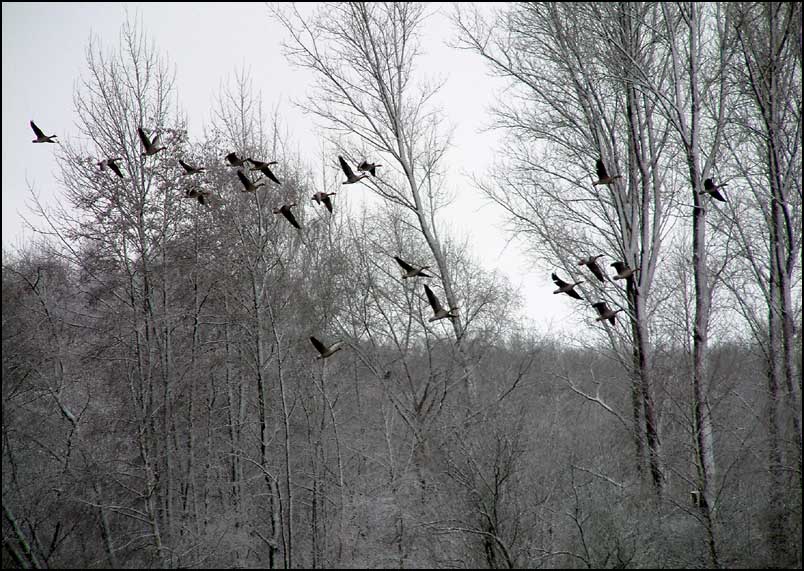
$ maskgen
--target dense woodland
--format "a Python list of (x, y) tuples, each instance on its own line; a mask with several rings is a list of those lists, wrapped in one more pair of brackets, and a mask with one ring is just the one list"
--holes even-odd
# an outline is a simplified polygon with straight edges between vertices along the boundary
[[(452, 10), (452, 43), (508, 82), (490, 121), (507, 135), (494, 172), (478, 176), (473, 191), (507, 213), (511, 235), (532, 253), (533, 266), (581, 281), (576, 305), (579, 334), (570, 340), (535, 335), (520, 317), (518, 293), (477, 259), (443, 222), (451, 187), (444, 163), (451, 147), (432, 95), (439, 85), (418, 73), (419, 39), (429, 8), (415, 3), (319, 4), (315, 17), (303, 18), (289, 5), (271, 9), (287, 32), (286, 57), (317, 79), (305, 106), (323, 127), (325, 173), (313, 173), (278, 116), (265, 114), (246, 74), (222, 90), (206, 132), (187, 134), (167, 59), (136, 24), (124, 24), (114, 50), (92, 43), (74, 98), (80, 142), (41, 147), (58, 155), (61, 209), (42, 209), (41, 239), (2, 256), (2, 391), (3, 567), (432, 567), (436, 568), (629, 567), (802, 567), (801, 163), (802, 28), (800, 3), (615, 3), (502, 3), (489, 18), (465, 3)], [(225, 156), (232, 152), (274, 164), (279, 181), (247, 193)], [(601, 253), (604, 272), (617, 259), (639, 269), (631, 279), (598, 281), (577, 260)], [(351, 187), (332, 175), (338, 154), (354, 165), (366, 158), (383, 166)], [(432, 322), (423, 282), (458, 316)], [(393, 255), (428, 268), (433, 277), (402, 279)], [(160, 134), (163, 151), (144, 156), (137, 129)], [(589, 300), (620, 309), (615, 324), (597, 320)], [(619, 179), (593, 186), (597, 158)], [(300, 231), (272, 211), (293, 201)], [(333, 214), (309, 199), (315, 192), (335, 192)], [(310, 336), (343, 349), (320, 360)], [(702, 185), (707, 178), (725, 185), (719, 202)], [(97, 162), (119, 156), (120, 177)], [(178, 159), (206, 171), (185, 176)], [(368, 198), (361, 202), (347, 196), (357, 186)]]

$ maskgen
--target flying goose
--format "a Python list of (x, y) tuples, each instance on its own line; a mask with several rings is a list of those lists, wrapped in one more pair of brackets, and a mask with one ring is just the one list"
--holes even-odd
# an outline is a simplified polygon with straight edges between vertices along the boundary
[(122, 159), (118, 157), (116, 158), (112, 158), (104, 159), (97, 163), (97, 165), (101, 171), (104, 171), (107, 167), (113, 171), (119, 178), (123, 179), (124, 177), (119, 167), (115, 162)]
[(180, 159), (178, 161), (185, 171), (182, 176), (197, 174), (201, 173), (205, 171), (205, 167), (196, 167), (187, 163)]
[(551, 275), (553, 281), (559, 288), (552, 293), (555, 294), (565, 293), (571, 297), (580, 300), (584, 299), (574, 290), (574, 287), (585, 282), (581, 281), (570, 283), (566, 282), (560, 279), (554, 271)]
[(154, 138), (152, 143), (142, 128), (138, 127), (137, 131), (142, 144), (146, 152), (141, 153), (141, 156), (151, 156), (166, 148), (160, 145), (160, 136), (159, 132)]
[(232, 153), (227, 154), (225, 158), (226, 158), (230, 166), (243, 167), (245, 162), (249, 160), (248, 158), (240, 159), (235, 152), (230, 152)]
[(605, 283), (606, 279), (603, 272), (597, 263), (596, 260), (604, 256), (605, 255), (599, 255), (595, 256), (590, 256), (587, 258), (581, 258), (578, 262), (578, 266), (586, 265), (587, 267), (599, 281)]
[(256, 192), (257, 189), (265, 184), (263, 181), (257, 181), (257, 183), (251, 181), (250, 178), (245, 175), (242, 170), (238, 170), (237, 175), (240, 180), (245, 188), (240, 192)]
[(616, 325), (616, 321), (615, 317), (618, 312), (624, 311), (623, 309), (611, 310), (607, 305), (605, 301), (600, 301), (591, 305), (596, 309), (600, 316), (595, 321), (603, 321), (608, 319), (612, 325)]
[(725, 198), (719, 191), (720, 188), (727, 186), (727, 184), (716, 185), (711, 177), (704, 180), (704, 190), (700, 191), (699, 190), (699, 194), (709, 194), (713, 198), (722, 202), (727, 202)]
[(334, 343), (327, 348), (323, 343), (313, 336), (310, 336), (310, 341), (320, 354), (316, 359), (325, 359), (329, 357), (342, 348), (343, 343), (340, 341)]
[(598, 181), (593, 181), (593, 186), (602, 184), (609, 185), (613, 183), (617, 179), (622, 178), (622, 176), (620, 175), (609, 176), (606, 169), (604, 164), (601, 158), (596, 160), (596, 172), (598, 177)]
[(251, 158), (246, 159), (247, 160), (252, 163), (253, 167), (251, 171), (259, 170), (267, 177), (274, 182), (278, 184), (282, 184), (279, 180), (274, 174), (269, 167), (272, 165), (277, 164), (277, 161), (264, 162), (256, 160)]
[(616, 269), (617, 275), (613, 280), (624, 279), (628, 279), (632, 278), (633, 274), (640, 269), (639, 267), (632, 269), (624, 262), (618, 261), (611, 264), (610, 265)]
[(206, 203), (207, 198), (211, 193), (207, 191), (202, 191), (198, 189), (187, 189), (185, 194), (185, 198), (193, 198), (197, 199), (200, 204), (204, 205), (208, 204)]
[(352, 184), (357, 182), (368, 175), (367, 174), (355, 175), (353, 171), (343, 157), (339, 155), (338, 157), (341, 167), (347, 178), (348, 179), (341, 184)]
[(281, 207), (273, 209), (273, 214), (282, 214), (296, 229), (301, 229), (292, 212), (291, 208), (297, 204), (295, 202), (290, 204), (282, 205)]
[(430, 266), (415, 267), (403, 260), (397, 256), (393, 256), (393, 257), (402, 269), (402, 279), (412, 278), (418, 276), (430, 278), (433, 277), (422, 270), (428, 269)]
[(371, 173), (372, 176), (376, 176), (375, 169), (382, 166), (381, 164), (369, 163), (364, 159), (357, 168), (358, 171), (363, 172), (367, 171)]
[(333, 208), (331, 200), (329, 196), (337, 194), (334, 192), (329, 193), (323, 192), (317, 192), (312, 196), (312, 200), (316, 201), (319, 204), (323, 203), (331, 214), (333, 212)]
[(449, 311), (443, 308), (435, 295), (429, 287), (425, 283), (424, 287), (428, 300), (434, 312), (434, 316), (427, 321), (431, 322), (442, 319), (447, 318), (453, 319), (457, 317), (457, 307), (451, 307)]
[(51, 140), (57, 137), (57, 135), (46, 136), (42, 130), (31, 120), (30, 125), (34, 132), (37, 138), (31, 142), (35, 143), (57, 143), (57, 141)]

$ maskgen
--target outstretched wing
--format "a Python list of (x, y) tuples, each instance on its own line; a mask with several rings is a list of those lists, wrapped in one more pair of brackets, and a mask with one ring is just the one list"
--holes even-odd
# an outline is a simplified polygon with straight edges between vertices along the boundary
[(107, 165), (116, 175), (122, 179), (124, 178), (124, 177), (119, 166), (113, 161), (116, 159), (110, 159), (107, 163)]
[(607, 306), (606, 302), (596, 302), (598, 303), (593, 303), (592, 306), (597, 310), (598, 314), (602, 316), (607, 310)]
[(437, 298), (430, 288), (425, 284), (424, 287), (428, 300), (431, 306), (435, 313), (437, 313), (442, 310), (442, 308)]
[(146, 150), (151, 147), (151, 143), (148, 137), (145, 133), (142, 128), (138, 127), (137, 131), (140, 139), (143, 145), (146, 149)]
[(600, 180), (607, 178), (608, 176), (605, 166), (602, 159), (596, 159), (596, 172)]
[(605, 283), (605, 278), (603, 273), (596, 261), (592, 260), (586, 264), (590, 270), (600, 281)]
[(225, 157), (231, 166), (240, 166), (242, 163), (238, 157), (235, 152), (228, 153)]
[(298, 229), (302, 229), (301, 228), (289, 207), (283, 207), (281, 210), (282, 213), (291, 224)]
[(333, 208), (331, 200), (328, 194), (324, 194), (323, 198), (322, 200), (326, 207), (329, 211), (331, 213), (333, 212)]
[(282, 184), (281, 183), (278, 179), (272, 172), (270, 168), (269, 168), (267, 164), (266, 164), (260, 168), (260, 171), (271, 180), (278, 184)]
[(722, 202), (727, 202), (725, 198), (722, 194), (720, 194), (719, 190), (716, 189), (712, 191), (711, 190), (710, 194), (713, 198)]
[(339, 155), (339, 161), (342, 169), (346, 176), (351, 179), (355, 176), (354, 173), (351, 168), (341, 155)]
[(33, 130), (35, 134), (38, 138), (44, 138), (45, 136), (41, 129), (39, 129), (37, 125), (31, 120), (30, 125)]
[(551, 275), (552, 279), (557, 286), (562, 287), (563, 287), (569, 284), (558, 277), (556, 273), (552, 273)]
[(319, 353), (323, 355), (326, 351), (326, 347), (317, 339), (313, 336), (310, 336), (310, 340), (313, 345), (318, 351)]
[(237, 175), (241, 182), (247, 190), (248, 189), (252, 186), (253, 183), (244, 174), (241, 170), (237, 170)]
[(183, 167), (187, 174), (191, 174), (197, 171), (197, 169), (196, 169), (183, 161), (183, 160), (179, 159), (179, 161), (178, 161), (182, 167)]
[(571, 289), (566, 292), (570, 297), (580, 300), (584, 299), (573, 289)]
[(406, 271), (412, 271), (414, 268), (406, 262), (400, 258), (396, 256), (394, 256), (394, 258), (401, 267)]
[(711, 178), (707, 178), (704, 182), (704, 189), (708, 192), (715, 190), (715, 185), (712, 179)]

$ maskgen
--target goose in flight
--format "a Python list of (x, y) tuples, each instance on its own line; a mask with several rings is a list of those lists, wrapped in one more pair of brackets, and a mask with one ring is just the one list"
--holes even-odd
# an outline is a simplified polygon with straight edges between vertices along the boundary
[(123, 179), (124, 177), (119, 167), (115, 162), (122, 159), (118, 157), (116, 158), (112, 158), (104, 159), (97, 163), (97, 165), (101, 171), (105, 171), (107, 167), (115, 173), (119, 178)]
[(205, 167), (196, 167), (187, 163), (180, 159), (178, 161), (185, 171), (182, 176), (197, 174), (201, 173), (205, 171)]
[(624, 262), (619, 261), (609, 264), (616, 269), (617, 275), (613, 280), (624, 279), (631, 279), (635, 272), (639, 270), (639, 267), (632, 269)]
[(329, 357), (342, 348), (343, 343), (340, 341), (334, 343), (328, 347), (326, 346), (314, 336), (310, 336), (310, 340), (313, 345), (320, 354), (315, 359), (325, 359)]
[(704, 190), (699, 192), (699, 194), (709, 194), (713, 198), (719, 201), (723, 202), (727, 202), (725, 198), (719, 191), (720, 188), (727, 186), (727, 184), (716, 185), (711, 177), (704, 180)]
[(312, 200), (316, 201), (319, 204), (323, 203), (331, 214), (333, 211), (332, 200), (328, 197), (337, 193), (333, 192), (329, 193), (323, 192), (317, 192), (312, 196)]
[(605, 301), (601, 301), (593, 304), (592, 305), (597, 311), (599, 313), (599, 317), (595, 321), (604, 321), (608, 319), (612, 325), (616, 325), (616, 321), (615, 317), (618, 312), (624, 311), (623, 309), (611, 310), (608, 306)]
[(449, 311), (442, 307), (438, 299), (429, 287), (425, 283), (424, 287), (428, 300), (434, 312), (434, 316), (427, 321), (431, 322), (442, 319), (447, 318), (453, 319), (457, 317), (458, 307), (451, 307)]
[(185, 198), (196, 198), (201, 205), (207, 205), (207, 198), (211, 193), (207, 191), (202, 191), (198, 189), (187, 189), (185, 194)]
[(381, 167), (381, 164), (369, 163), (364, 159), (359, 166), (358, 164), (357, 171), (364, 172), (368, 171), (372, 176), (376, 176), (375, 171), (377, 167)]
[(142, 128), (138, 127), (137, 131), (142, 144), (145, 150), (140, 156), (151, 156), (166, 148), (160, 144), (160, 136), (159, 132), (154, 138), (152, 142)]
[(341, 167), (347, 178), (348, 179), (341, 184), (352, 184), (357, 182), (368, 175), (367, 174), (355, 175), (352, 169), (342, 156), (338, 157)]
[(585, 282), (581, 281), (570, 283), (566, 282), (560, 279), (554, 271), (551, 275), (553, 281), (559, 288), (552, 293), (555, 294), (565, 293), (571, 297), (580, 300), (584, 299), (574, 290), (574, 287)]
[(245, 188), (240, 192), (256, 192), (257, 189), (265, 184), (263, 181), (257, 181), (257, 183), (251, 181), (250, 178), (245, 175), (242, 170), (238, 170), (237, 175), (239, 179)]
[(403, 260), (397, 256), (393, 256), (393, 257), (402, 269), (402, 279), (412, 278), (418, 276), (430, 278), (434, 277), (423, 271), (431, 266), (415, 267)]
[(35, 134), (37, 138), (31, 141), (34, 143), (57, 143), (57, 141), (52, 140), (58, 136), (56, 135), (52, 135), (48, 136), (35, 124), (33, 120), (30, 120), (30, 125)]
[(279, 180), (273, 173), (269, 167), (272, 165), (277, 164), (277, 161), (264, 162), (256, 160), (251, 158), (246, 159), (247, 160), (252, 163), (253, 167), (251, 171), (259, 170), (267, 177), (274, 182), (278, 184), (282, 184)]
[(230, 152), (232, 153), (227, 154), (225, 158), (229, 163), (230, 166), (243, 167), (245, 162), (249, 160), (248, 158), (240, 159), (235, 152)]
[(281, 207), (273, 209), (273, 214), (282, 214), (289, 222), (293, 226), (298, 229), (301, 229), (293, 214), (291, 210), (292, 207), (296, 206), (296, 203), (290, 203), (292, 204), (282, 205)]
[(604, 256), (605, 255), (598, 255), (596, 256), (590, 256), (587, 258), (581, 258), (578, 262), (578, 266), (586, 265), (587, 267), (599, 281), (605, 283), (606, 280), (605, 275), (600, 267), (597, 263), (596, 260)]
[(601, 158), (596, 160), (596, 172), (598, 177), (598, 181), (593, 181), (593, 186), (602, 184), (609, 185), (613, 183), (617, 179), (622, 178), (622, 176), (620, 175), (609, 176), (606, 169), (604, 164)]

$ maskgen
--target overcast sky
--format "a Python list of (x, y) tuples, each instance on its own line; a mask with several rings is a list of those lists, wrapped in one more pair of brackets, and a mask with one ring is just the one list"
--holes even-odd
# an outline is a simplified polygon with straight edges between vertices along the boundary
[[(177, 98), (182, 112), (187, 116), (191, 140), (210, 120), (210, 112), (221, 87), (244, 68), (252, 77), (254, 89), (260, 92), (266, 112), (278, 106), (281, 116), (303, 151), (309, 149), (310, 167), (317, 170), (322, 138), (311, 117), (303, 115), (291, 102), (303, 100), (311, 81), (308, 73), (291, 67), (282, 55), (281, 42), (287, 35), (270, 16), (264, 3), (190, 4), (137, 4), (2, 3), (2, 238), (4, 248), (18, 246), (33, 235), (23, 228), (23, 216), (35, 222), (28, 210), (29, 184), (49, 202), (61, 193), (54, 176), (58, 168), (51, 145), (32, 145), (33, 134), (28, 123), (32, 118), (48, 135), (56, 133), (63, 142), (77, 136), (73, 96), (79, 77), (86, 74), (85, 52), (91, 34), (97, 37), (106, 52), (116, 48), (124, 20), (136, 17), (148, 37), (176, 71)], [(469, 236), (472, 252), (486, 269), (499, 269), (523, 295), (523, 312), (541, 332), (566, 328), (580, 316), (566, 320), (577, 302), (564, 295), (554, 296), (549, 267), (537, 267), (523, 254), (525, 247), (520, 241), (509, 244), (499, 209), (486, 203), (471, 182), (470, 175), (481, 175), (494, 158), (497, 134), (482, 130), (490, 123), (489, 108), (506, 84), (489, 76), (485, 63), (476, 55), (449, 47), (446, 42), (456, 34), (447, 16), (452, 7), (448, 4), (430, 4), (432, 13), (423, 30), (423, 52), (418, 69), (430, 77), (447, 79), (439, 100), (454, 130), (453, 143), (448, 156), (449, 172), (447, 187), (458, 199), (450, 208), (450, 230), (459, 236)]]

